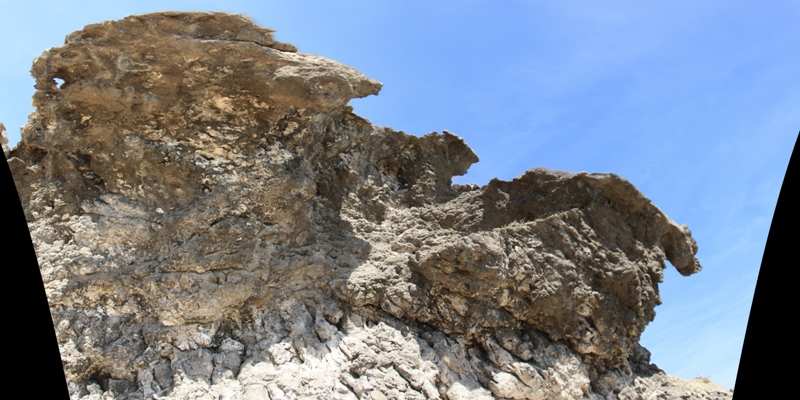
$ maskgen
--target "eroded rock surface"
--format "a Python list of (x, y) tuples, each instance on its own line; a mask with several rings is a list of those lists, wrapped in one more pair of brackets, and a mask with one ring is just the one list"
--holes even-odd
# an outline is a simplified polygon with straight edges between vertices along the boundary
[[(701, 270), (689, 229), (672, 221), (624, 179), (612, 174), (564, 174), (536, 168), (509, 182), (494, 180), (484, 187), (451, 184), (452, 176), (463, 175), (478, 158), (462, 139), (445, 131), (418, 137), (379, 127), (353, 114), (348, 100), (379, 93), (381, 84), (338, 62), (298, 52), (240, 16), (217, 13), (155, 13), (92, 25), (68, 36), (64, 46), (46, 51), (34, 63), (36, 109), (9, 161), (33, 236), (72, 398), (272, 399), (307, 398), (507, 399), (662, 398), (684, 381), (662, 374), (637, 341), (653, 315), (666, 258), (685, 276)], [(688, 398), (727, 398), (727, 390), (709, 397), (693, 388)]]
[(9, 141), (7, 135), (6, 129), (4, 125), (0, 122), (0, 146), (1, 146), (5, 156), (8, 157), (10, 150), (7, 145)]

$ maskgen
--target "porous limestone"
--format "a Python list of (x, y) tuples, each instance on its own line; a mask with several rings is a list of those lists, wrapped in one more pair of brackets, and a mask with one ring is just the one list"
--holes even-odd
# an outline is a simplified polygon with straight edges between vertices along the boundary
[(628, 182), (614, 174), (564, 173), (533, 168), (512, 181), (493, 180), (485, 186), (451, 184), (479, 159), (460, 137), (446, 131), (418, 137), (375, 125), (353, 113), (348, 100), (379, 93), (381, 84), (338, 62), (300, 52), (238, 14), (163, 12), (90, 25), (68, 36), (64, 46), (47, 50), (34, 61), (35, 107), (18, 145), (7, 155), (38, 256), (71, 395), (75, 399), (282, 399), (305, 398), (358, 399), (572, 399), (731, 398), (728, 390), (669, 377), (657, 368), (637, 341), (660, 301), (658, 289), (668, 259), (684, 276), (701, 270), (689, 229), (672, 221)]

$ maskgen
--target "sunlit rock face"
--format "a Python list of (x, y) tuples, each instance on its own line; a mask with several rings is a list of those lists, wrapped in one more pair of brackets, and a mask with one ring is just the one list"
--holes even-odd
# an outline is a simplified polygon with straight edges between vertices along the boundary
[(497, 398), (522, 399), (641, 398), (687, 392), (693, 398), (729, 398), (732, 394), (711, 384), (684, 381), (662, 374), (637, 341), (653, 315), (666, 258), (685, 276), (701, 270), (689, 229), (673, 222), (628, 182), (613, 174), (568, 174), (534, 168), (510, 182), (494, 180), (484, 187), (450, 184), (479, 159), (461, 138), (445, 131), (418, 137), (376, 126), (352, 113), (348, 100), (378, 93), (382, 84), (332, 60), (299, 52), (241, 16), (217, 13), (154, 13), (91, 25), (68, 36), (64, 47), (49, 49), (34, 61), (35, 111), (8, 157), (37, 252), (72, 398), (273, 399), (291, 398), (450, 399)]
[(7, 146), (9, 141), (7, 135), (6, 129), (4, 125), (0, 122), (0, 147), (2, 147), (2, 150), (5, 156), (8, 157), (10, 150), (8, 146)]

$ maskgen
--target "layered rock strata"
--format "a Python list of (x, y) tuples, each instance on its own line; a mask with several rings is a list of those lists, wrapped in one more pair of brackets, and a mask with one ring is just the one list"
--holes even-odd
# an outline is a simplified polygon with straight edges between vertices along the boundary
[(417, 137), (374, 125), (354, 114), (348, 100), (379, 93), (381, 84), (335, 61), (299, 52), (241, 16), (216, 13), (155, 13), (92, 25), (68, 36), (64, 47), (49, 49), (34, 61), (35, 110), (9, 160), (37, 253), (72, 398), (183, 399), (385, 398), (634, 399), (678, 395), (707, 399), (730, 398), (729, 391), (669, 377), (652, 364), (638, 340), (659, 302), (658, 286), (668, 259), (684, 276), (700, 271), (695, 242), (686, 226), (676, 224), (624, 179), (612, 174), (569, 174), (534, 168), (510, 182), (495, 179), (485, 186), (451, 184), (479, 159), (461, 138), (445, 131)]

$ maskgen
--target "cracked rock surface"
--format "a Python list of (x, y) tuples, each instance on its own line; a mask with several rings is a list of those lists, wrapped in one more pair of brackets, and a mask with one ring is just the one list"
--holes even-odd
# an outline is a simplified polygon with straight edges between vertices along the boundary
[(218, 13), (154, 13), (91, 25), (68, 36), (64, 47), (49, 49), (34, 61), (35, 110), (8, 158), (37, 252), (70, 391), (73, 399), (283, 399), (306, 398), (359, 399), (572, 399), (731, 398), (731, 392), (706, 382), (687, 381), (665, 375), (637, 342), (660, 300), (658, 289), (668, 259), (684, 276), (701, 270), (689, 229), (672, 221), (624, 179), (612, 174), (569, 174), (536, 168), (511, 181), (494, 180), (483, 187), (450, 183), (479, 159), (461, 138), (446, 131), (418, 137), (374, 125), (354, 114), (348, 100), (379, 93), (381, 84), (335, 61), (299, 52), (241, 16)]

